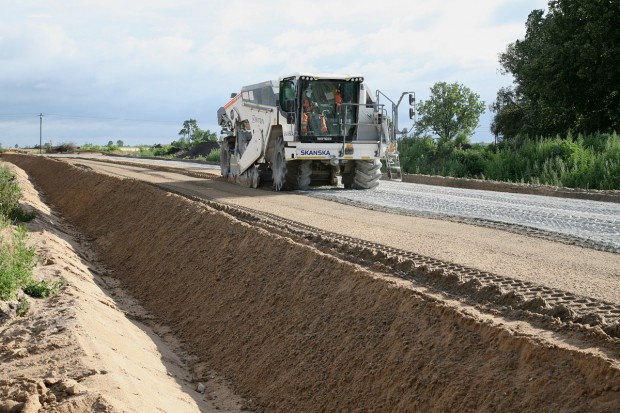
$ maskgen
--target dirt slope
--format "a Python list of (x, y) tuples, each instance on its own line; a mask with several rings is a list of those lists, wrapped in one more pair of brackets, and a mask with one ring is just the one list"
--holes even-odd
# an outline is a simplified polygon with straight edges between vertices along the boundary
[(30, 244), (35, 245), (40, 262), (33, 272), (37, 279), (65, 280), (65, 285), (59, 294), (47, 299), (29, 299), (30, 309), (25, 317), (15, 317), (15, 313), (0, 300), (0, 411), (43, 411), (60, 413), (101, 412), (174, 411), (192, 412), (239, 411), (242, 401), (214, 379), (206, 382), (209, 392), (218, 395), (217, 400), (207, 401), (196, 391), (186, 363), (177, 354), (174, 342), (163, 341), (151, 328), (138, 320), (148, 320), (152, 317), (134, 300), (116, 286), (116, 280), (105, 275), (109, 270), (96, 261), (84, 238), (43, 203), (24, 172), (17, 168), (12, 168), (18, 179), (22, 190), (21, 205), (26, 210), (36, 212), (36, 218), (27, 224)]
[(134, 181), (111, 178), (48, 159), (19, 157), (11, 160), (26, 170), (45, 191), (50, 202), (62, 210), (65, 217), (88, 235), (134, 296), (175, 331), (200, 359), (232, 380), (241, 392), (251, 398), (257, 411), (515, 411), (612, 412), (620, 409), (620, 372), (618, 362), (558, 342), (554, 344), (520, 332), (456, 304), (437, 301), (404, 285), (289, 240), (235, 221), (225, 214)]

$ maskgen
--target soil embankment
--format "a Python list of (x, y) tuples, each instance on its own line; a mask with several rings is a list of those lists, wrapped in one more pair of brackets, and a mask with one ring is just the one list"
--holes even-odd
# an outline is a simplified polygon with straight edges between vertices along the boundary
[(125, 412), (240, 412), (245, 405), (241, 399), (232, 394), (220, 377), (210, 372), (203, 394), (198, 392), (183, 351), (176, 345), (176, 341), (131, 297), (122, 289), (117, 279), (106, 275), (110, 272), (96, 257), (85, 238), (44, 203), (23, 170), (1, 161), (2, 166), (8, 166), (16, 176), (21, 190), (20, 205), (25, 211), (36, 213), (35, 219), (27, 223), (29, 245), (35, 246), (38, 262), (33, 271), (33, 277), (53, 282), (62, 281), (63, 286), (59, 292), (48, 298), (27, 298), (28, 310), (24, 316), (17, 316), (17, 302), (0, 302), (0, 412), (108, 413)]
[(566, 411), (612, 412), (620, 409), (620, 371), (616, 361), (520, 333), (452, 304), (436, 300), (412, 290), (405, 285), (265, 231), (239, 222), (224, 213), (137, 182), (104, 176), (54, 160), (13, 155), (8, 159), (27, 171), (46, 193), (48, 201), (90, 238), (133, 295), (172, 329), (204, 363), (231, 379), (242, 393), (252, 399), (256, 411)]

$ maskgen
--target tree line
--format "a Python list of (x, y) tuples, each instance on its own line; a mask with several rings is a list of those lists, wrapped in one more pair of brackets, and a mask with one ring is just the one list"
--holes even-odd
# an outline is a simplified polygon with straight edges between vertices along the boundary
[(490, 129), (498, 143), (488, 146), (470, 144), (469, 139), (474, 133), (486, 105), (477, 94), (459, 83), (438, 82), (432, 87), (429, 99), (418, 104), (419, 117), (412, 135), (401, 141), (402, 166), (405, 172), (461, 176), (606, 189), (620, 189), (620, 68), (620, 0), (549, 0), (547, 10), (533, 10), (527, 19), (525, 37), (509, 44), (498, 59), (502, 73), (513, 77), (513, 86), (500, 88), (494, 101), (488, 107), (494, 114)]

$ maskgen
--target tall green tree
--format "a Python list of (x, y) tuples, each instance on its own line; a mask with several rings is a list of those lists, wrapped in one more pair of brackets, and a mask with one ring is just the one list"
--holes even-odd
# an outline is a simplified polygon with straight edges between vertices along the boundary
[(509, 87), (501, 88), (497, 93), (497, 99), (488, 107), (495, 115), (490, 127), (491, 131), (500, 142), (505, 139), (511, 139), (519, 134), (523, 127), (524, 113), (524, 109), (522, 104), (518, 99), (514, 88)]
[(192, 137), (195, 131), (198, 130), (197, 121), (194, 119), (190, 119), (185, 121), (184, 121), (182, 129), (178, 133), (181, 137), (187, 139), (185, 140), (190, 140)]
[(485, 110), (485, 103), (480, 100), (480, 96), (465, 86), (456, 82), (449, 84), (445, 82), (438, 82), (430, 88), (431, 93), (429, 99), (418, 104), (418, 120), (416, 124), (416, 136), (421, 136), (430, 132), (440, 138), (444, 142), (450, 142), (459, 134), (470, 136), (474, 133), (479, 121), (480, 116)]
[(209, 141), (216, 141), (218, 136), (214, 133), (210, 132), (210, 130), (203, 130), (199, 128), (197, 128), (197, 130), (193, 133), (192, 137), (192, 141), (196, 143), (200, 142)]
[[(509, 44), (499, 60), (504, 72), (513, 76), (515, 84), (515, 101), (521, 109), (522, 124), (517, 133), (535, 135), (565, 134), (568, 130), (586, 133), (620, 131), (620, 71), (617, 67), (620, 60), (620, 2), (615, 0), (550, 0), (547, 14), (542, 10), (535, 10), (531, 12), (526, 23), (526, 37)], [(506, 125), (503, 109), (514, 110), (515, 106), (502, 104), (504, 94), (500, 89), (494, 124)], [(509, 136), (516, 131), (499, 128)]]

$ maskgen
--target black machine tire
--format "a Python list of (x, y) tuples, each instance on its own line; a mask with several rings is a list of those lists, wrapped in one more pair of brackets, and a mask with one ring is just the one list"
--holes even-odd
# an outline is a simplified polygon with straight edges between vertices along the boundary
[(312, 169), (312, 161), (301, 161), (299, 170), (299, 174), (298, 189), (306, 190), (310, 185), (311, 181)]
[(351, 173), (343, 173), (342, 176), (342, 183), (345, 189), (352, 189), (354, 175)]
[(312, 166), (311, 161), (298, 161), (296, 160), (287, 162), (286, 181), (285, 189), (290, 190), (304, 190), (308, 188), (311, 182)]
[(240, 185), (250, 188), (257, 188), (260, 184), (260, 174), (258, 169), (256, 165), (252, 165), (245, 171), (239, 175), (235, 177), (233, 177), (235, 182)]
[(375, 160), (357, 160), (355, 164), (355, 171), (351, 188), (356, 189), (371, 189), (379, 185), (379, 181), (381, 177), (381, 161), (377, 159)]
[(230, 169), (230, 159), (229, 146), (227, 141), (223, 141), (220, 146), (220, 158), (221, 176), (225, 178), (229, 177)]
[(286, 183), (287, 169), (287, 165), (286, 161), (284, 147), (285, 149), (283, 137), (279, 136), (276, 140), (274, 148), (272, 152), (271, 167), (272, 170), (273, 186), (277, 192), (283, 189)]

